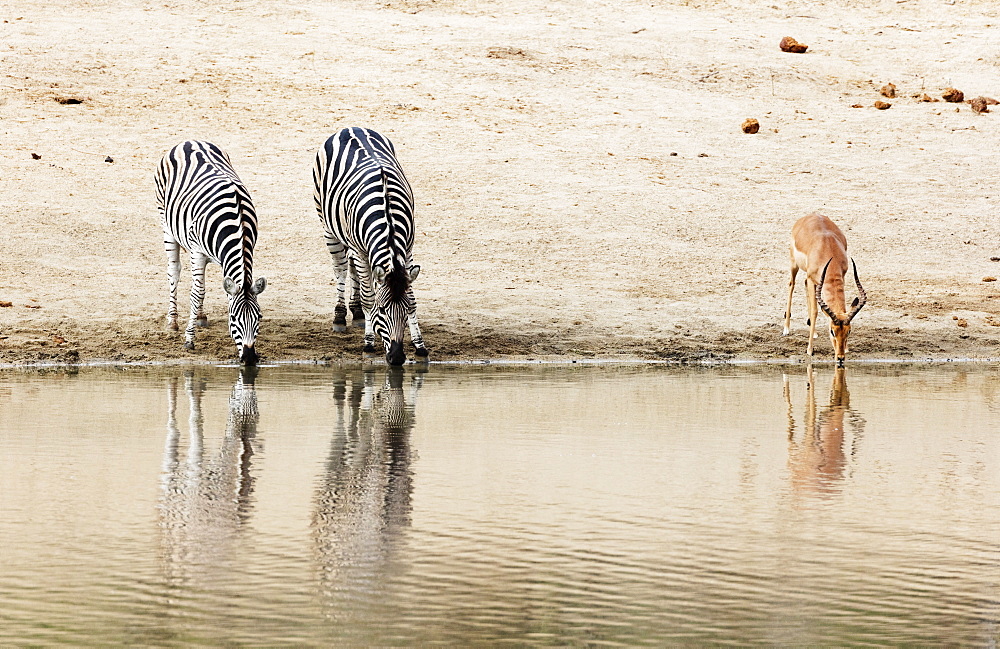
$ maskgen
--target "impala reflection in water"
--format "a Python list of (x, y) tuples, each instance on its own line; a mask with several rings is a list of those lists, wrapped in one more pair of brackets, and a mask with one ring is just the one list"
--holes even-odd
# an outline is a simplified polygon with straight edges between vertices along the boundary
[[(857, 411), (851, 408), (845, 368), (839, 366), (835, 369), (830, 390), (829, 403), (821, 412), (817, 412), (815, 376), (811, 364), (807, 369), (805, 418), (802, 435), (797, 435), (788, 375), (784, 376), (784, 394), (788, 410), (789, 467), (793, 491), (802, 495), (821, 495), (828, 496), (839, 492), (845, 472), (854, 458), (864, 430), (865, 420)], [(851, 424), (850, 451), (844, 449), (848, 441), (846, 422)]]
[(251, 462), (259, 417), (254, 381), (257, 369), (252, 367), (242, 370), (231, 392), (226, 429), (220, 447), (207, 454), (204, 445), (204, 426), (202, 404), (207, 382), (188, 371), (184, 377), (184, 390), (189, 402), (188, 438), (182, 457), (181, 433), (176, 419), (178, 380), (175, 376), (167, 380), (168, 415), (159, 517), (164, 568), (168, 581), (186, 581), (227, 565), (233, 544), (251, 515), (254, 478), (251, 474)]
[(362, 616), (370, 615), (366, 609), (380, 606), (379, 590), (411, 523), (412, 467), (413, 452), (410, 446), (410, 435), (413, 427), (416, 397), (423, 380), (423, 369), (409, 375), (401, 368), (388, 368), (380, 385), (376, 385), (376, 372), (340, 373), (334, 377), (335, 424), (329, 450), (315, 494), (312, 527), (320, 592), (328, 617), (345, 618), (353, 611)]

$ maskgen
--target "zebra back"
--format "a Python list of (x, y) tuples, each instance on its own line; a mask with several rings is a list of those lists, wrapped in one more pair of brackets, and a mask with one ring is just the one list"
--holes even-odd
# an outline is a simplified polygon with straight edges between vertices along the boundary
[(358, 258), (362, 259), (372, 268), (382, 268), (387, 273), (397, 268), (406, 269), (411, 262), (413, 239), (413, 201), (411, 188), (395, 156), (394, 148), (389, 140), (377, 132), (361, 127), (344, 128), (329, 138), (318, 153), (314, 174), (314, 196), (321, 213), (325, 215), (325, 224)]
[(190, 252), (199, 252), (222, 266), (224, 275), (238, 287), (247, 288), (252, 278), (253, 251), (257, 240), (257, 217), (249, 193), (231, 165), (228, 155), (216, 145), (201, 141), (185, 141), (172, 148), (161, 160), (156, 176), (156, 193), (165, 231)]

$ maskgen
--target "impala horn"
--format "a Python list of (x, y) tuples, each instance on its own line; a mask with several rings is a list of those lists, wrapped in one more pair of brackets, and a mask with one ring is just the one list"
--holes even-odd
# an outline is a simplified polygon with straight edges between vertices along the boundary
[(847, 322), (842, 321), (828, 306), (822, 298), (822, 288), (825, 282), (825, 277), (829, 266), (832, 261), (832, 257), (824, 267), (821, 277), (820, 283), (816, 287), (816, 299), (819, 306), (830, 318), (834, 323), (842, 326), (851, 320), (848, 318)]
[(867, 301), (867, 295), (861, 284), (858, 274), (856, 263), (852, 257), (851, 261), (853, 268), (854, 276), (858, 291), (858, 296), (852, 305), (852, 310), (846, 319), (849, 324), (857, 314), (865, 305)]

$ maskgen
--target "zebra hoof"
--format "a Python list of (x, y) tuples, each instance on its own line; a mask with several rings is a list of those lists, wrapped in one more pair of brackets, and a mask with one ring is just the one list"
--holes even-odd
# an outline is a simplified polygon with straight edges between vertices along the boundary
[(203, 316), (195, 319), (195, 324), (197, 327), (204, 328), (208, 327), (208, 319)]
[(345, 324), (338, 324), (336, 323), (332, 325), (332, 330), (337, 333), (343, 333), (347, 331), (347, 328)]
[(426, 347), (422, 347), (418, 348), (415, 348), (415, 356), (423, 359), (427, 359), (429, 355), (429, 352)]
[(195, 348), (194, 343), (190, 341), (184, 343), (184, 348), (189, 351), (193, 351)]
[(352, 320), (351, 325), (353, 327), (363, 328), (365, 326), (365, 322), (364, 318), (356, 318)]
[(169, 331), (178, 331), (179, 329), (178, 325), (176, 321), (168, 321), (166, 325), (166, 330)]
[(366, 344), (363, 348), (363, 353), (368, 354), (372, 354), (376, 353), (376, 351), (373, 345), (371, 344)]

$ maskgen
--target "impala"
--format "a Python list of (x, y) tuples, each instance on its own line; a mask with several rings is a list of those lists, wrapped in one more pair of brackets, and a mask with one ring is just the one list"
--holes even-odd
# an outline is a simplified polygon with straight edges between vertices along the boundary
[[(830, 318), (830, 335), (836, 362), (842, 367), (846, 357), (848, 337), (851, 329), (851, 322), (866, 302), (866, 293), (861, 284), (856, 266), (847, 256), (847, 243), (845, 235), (828, 217), (814, 213), (797, 220), (792, 229), (791, 256), (791, 272), (783, 334), (787, 335), (790, 330), (791, 307), (796, 275), (800, 269), (807, 273), (805, 281), (809, 311), (809, 335), (808, 354), (812, 356), (819, 308)], [(844, 280), (850, 261), (854, 266), (854, 277), (859, 294), (851, 304), (851, 311), (847, 311), (844, 287)]]

